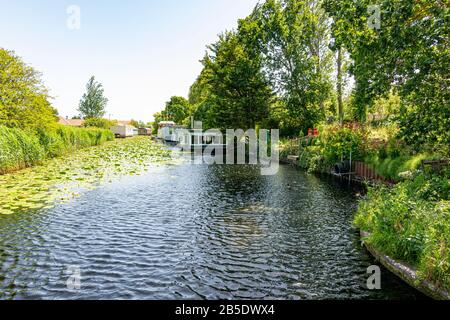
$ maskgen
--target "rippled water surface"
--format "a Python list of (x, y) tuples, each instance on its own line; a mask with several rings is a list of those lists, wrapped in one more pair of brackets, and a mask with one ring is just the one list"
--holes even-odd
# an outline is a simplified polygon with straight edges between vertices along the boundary
[[(386, 271), (382, 272), (382, 291), (370, 291), (365, 288), (367, 279), (366, 269), (374, 262), (360, 245), (357, 231), (351, 227), (352, 213), (357, 202), (352, 192), (336, 185), (302, 173), (284, 165), (277, 176), (263, 177), (257, 168), (248, 166), (198, 166), (185, 164), (152, 169), (145, 176), (129, 177), (89, 192), (55, 208), (0, 217), (0, 299), (264, 299), (412, 299), (422, 297)], [(69, 290), (66, 283), (70, 276), (67, 272), (70, 265), (81, 270), (81, 290)]]

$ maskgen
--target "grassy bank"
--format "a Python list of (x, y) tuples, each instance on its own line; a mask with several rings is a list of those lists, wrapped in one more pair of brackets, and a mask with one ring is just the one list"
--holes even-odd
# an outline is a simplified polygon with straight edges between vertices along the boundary
[(422, 168), (422, 161), (427, 160), (448, 159), (448, 148), (418, 152), (412, 151), (393, 136), (375, 137), (380, 128), (340, 128), (336, 126), (323, 126), (318, 137), (293, 141), (286, 140), (281, 143), (281, 156), (299, 155), (299, 166), (310, 172), (330, 172), (332, 166), (343, 159), (348, 159), (351, 150), (353, 160), (359, 160), (371, 165), (378, 174), (398, 184), (393, 186), (381, 185), (369, 188), (366, 199), (361, 202), (355, 218), (355, 226), (371, 234), (366, 242), (379, 251), (395, 259), (405, 262), (418, 270), (419, 277), (432, 283), (444, 291), (450, 292), (450, 196), (449, 169), (434, 173), (429, 169)]
[(450, 187), (448, 175), (436, 175), (421, 173), (391, 188), (382, 186), (370, 188), (367, 199), (361, 202), (355, 221), (356, 226), (372, 234), (366, 241), (377, 249), (393, 258), (406, 262), (418, 269), (419, 275), (422, 279), (430, 281), (446, 291), (450, 291)]
[(31, 131), (27, 131), (16, 128), (8, 128), (4, 126), (0, 126), (0, 174), (4, 174), (10, 172), (26, 168), (40, 163), (44, 160), (52, 158), (66, 154), (82, 148), (99, 145), (107, 141), (113, 140), (114, 136), (110, 130), (96, 129), (75, 128), (63, 126), (58, 126), (54, 129)]

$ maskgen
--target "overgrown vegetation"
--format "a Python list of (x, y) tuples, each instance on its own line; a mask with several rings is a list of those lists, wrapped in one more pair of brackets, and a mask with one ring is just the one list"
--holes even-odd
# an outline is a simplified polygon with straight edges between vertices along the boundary
[(93, 128), (89, 129), (77, 128), (56, 125), (54, 129), (37, 129), (36, 131), (24, 130), (17, 128), (8, 128), (4, 126), (0, 126), (0, 174), (17, 170), (32, 166), (38, 164), (46, 159), (60, 156), (81, 148), (99, 145), (107, 141), (113, 140), (114, 136), (110, 130), (98, 129)]
[(417, 268), (421, 277), (430, 281), (450, 292), (450, 188), (448, 172), (441, 175), (427, 174), (423, 172), (412, 176), (407, 180), (391, 188), (381, 186), (370, 188), (367, 198), (361, 204), (355, 219), (355, 224), (360, 228), (370, 233), (370, 237), (365, 240), (380, 250), (394, 258), (410, 263)]

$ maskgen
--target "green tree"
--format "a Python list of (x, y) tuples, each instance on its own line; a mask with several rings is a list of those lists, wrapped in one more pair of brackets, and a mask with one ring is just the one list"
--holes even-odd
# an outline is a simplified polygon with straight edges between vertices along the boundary
[(0, 125), (5, 125), (9, 127), (16, 127), (35, 130), (41, 128), (50, 128), (56, 126), (57, 114), (55, 109), (51, 107), (47, 90), (42, 83), (40, 78), (40, 74), (31, 67), (27, 65), (13, 52), (0, 48)]
[(192, 116), (197, 120), (202, 120), (204, 128), (208, 129), (213, 127), (215, 116), (211, 107), (213, 104), (212, 88), (213, 70), (205, 66), (211, 65), (210, 57), (207, 53), (201, 62), (203, 63), (204, 67), (198, 77), (194, 83), (190, 88), (189, 93), (189, 97), (188, 99), (192, 109)]
[(177, 96), (173, 96), (166, 104), (165, 113), (165, 117), (169, 120), (174, 122), (178, 124), (183, 124), (187, 118), (189, 118), (191, 111), (191, 106), (188, 100), (183, 97)]
[[(363, 0), (359, 1), (347, 0), (325, 0), (325, 8), (333, 18), (333, 35), (337, 44), (346, 48), (350, 54), (353, 61), (350, 71), (355, 76), (356, 84), (354, 95), (355, 106), (360, 119), (364, 121), (368, 110), (378, 98), (389, 95), (393, 91), (399, 94), (402, 106), (400, 116), (401, 135), (406, 142), (419, 148), (429, 144), (450, 144), (450, 137), (448, 130), (450, 123), (450, 101), (449, 79), (450, 75), (449, 18), (450, 7), (446, 1), (406, 0)], [(377, 9), (380, 13), (380, 29), (375, 28), (369, 23)], [(377, 5), (376, 10), (369, 10), (371, 5)]]
[(248, 30), (252, 28), (254, 33), (259, 34), (257, 41), (264, 58), (264, 69), (267, 74), (267, 78), (271, 80), (272, 86), (283, 100), (288, 112), (287, 116), (295, 118), (295, 122), (301, 126), (297, 129), (305, 129), (312, 126), (324, 118), (325, 110), (325, 102), (329, 99), (332, 88), (331, 74), (332, 70), (332, 53), (329, 47), (331, 39), (329, 30), (330, 20), (321, 6), (321, 1), (277, 0), (267, 0), (266, 2), (256, 7), (251, 16), (241, 23), (241, 28)]
[(84, 119), (97, 118), (101, 118), (105, 115), (106, 111), (105, 109), (107, 104), (108, 100), (104, 95), (104, 91), (103, 87), (100, 83), (95, 81), (95, 77), (93, 75), (88, 82), (86, 86), (86, 92), (80, 101), (78, 110)]
[(155, 120), (154, 119), (153, 126), (153, 131), (155, 135), (158, 132), (159, 124), (162, 121), (167, 121), (167, 119), (165, 115), (163, 114), (166, 112), (162, 111), (164, 112), (159, 112), (154, 114), (153, 116)]

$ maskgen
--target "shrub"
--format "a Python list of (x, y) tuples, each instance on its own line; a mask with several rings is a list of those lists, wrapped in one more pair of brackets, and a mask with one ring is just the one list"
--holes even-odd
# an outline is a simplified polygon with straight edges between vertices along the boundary
[(18, 56), (13, 52), (0, 48), (0, 124), (9, 127), (15, 127), (27, 130), (35, 130), (39, 128), (53, 129), (57, 122), (56, 110), (51, 106), (48, 92), (41, 79), (40, 73), (28, 65)]
[(330, 127), (324, 128), (319, 138), (319, 144), (322, 150), (323, 156), (325, 160), (325, 164), (329, 166), (333, 165), (343, 159), (349, 159), (351, 152), (353, 160), (362, 160), (365, 156), (365, 141), (367, 140), (365, 131), (362, 129), (356, 129), (344, 128), (337, 126), (332, 126)]
[(91, 119), (86, 119), (83, 125), (83, 126), (87, 128), (92, 128), (90, 127), (105, 129), (109, 130), (112, 126), (117, 125), (117, 121), (111, 121), (106, 119), (98, 118), (89, 118)]
[(40, 144), (38, 138), (34, 135), (17, 128), (8, 128), (0, 125), (0, 174), (3, 174), (11, 170), (18, 170), (36, 164), (45, 158), (45, 152), (43, 148)]

